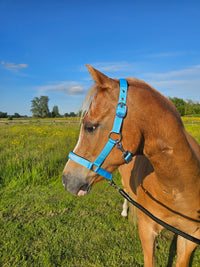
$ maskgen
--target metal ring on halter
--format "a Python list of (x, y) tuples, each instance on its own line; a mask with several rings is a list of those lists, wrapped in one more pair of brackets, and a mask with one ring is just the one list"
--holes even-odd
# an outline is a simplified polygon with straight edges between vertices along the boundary
[[(122, 135), (120, 131), (120, 133), (118, 133), (111, 131), (108, 136), (109, 138), (110, 139), (116, 143), (116, 144), (120, 143), (122, 139)], [(119, 139), (114, 140), (114, 139), (111, 138), (112, 133), (113, 134), (115, 134), (119, 135)]]

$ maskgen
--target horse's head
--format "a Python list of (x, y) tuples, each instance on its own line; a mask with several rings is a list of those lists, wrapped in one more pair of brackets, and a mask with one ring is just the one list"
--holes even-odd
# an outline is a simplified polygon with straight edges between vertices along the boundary
[[(78, 142), (73, 152), (91, 162), (93, 162), (98, 157), (108, 140), (109, 134), (112, 128), (115, 116), (115, 111), (119, 96), (120, 85), (118, 80), (109, 78), (100, 72), (88, 65), (87, 64), (88, 69), (96, 84), (89, 93), (89, 97), (91, 100), (88, 110), (82, 122), (81, 129)], [(63, 171), (63, 184), (66, 190), (73, 194), (78, 194), (79, 196), (87, 194), (90, 190), (93, 184), (103, 178), (96, 173), (88, 169), (69, 159)], [(133, 153), (137, 150), (136, 148), (140, 143), (141, 135), (138, 130), (134, 133), (137, 146), (131, 147), (130, 143), (130, 137), (134, 128), (134, 126), (130, 131), (130, 121), (128, 122), (129, 115), (127, 115), (123, 123), (122, 135), (123, 137), (122, 142), (129, 150), (134, 149)], [(111, 152), (103, 163), (102, 168), (110, 172), (112, 172), (121, 165), (124, 161), (121, 156), (121, 151), (115, 147)], [(115, 138), (114, 133), (112, 138)]]

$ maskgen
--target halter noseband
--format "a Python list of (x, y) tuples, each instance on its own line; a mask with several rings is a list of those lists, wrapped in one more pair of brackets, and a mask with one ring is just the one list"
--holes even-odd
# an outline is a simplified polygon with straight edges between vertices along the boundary
[[(95, 172), (109, 180), (112, 180), (113, 175), (109, 172), (104, 169), (101, 168), (101, 166), (115, 145), (122, 151), (122, 158), (126, 161), (127, 165), (132, 159), (132, 154), (127, 150), (125, 151), (121, 143), (122, 137), (121, 131), (123, 120), (126, 116), (127, 112), (127, 104), (126, 106), (127, 92), (128, 88), (126, 79), (120, 79), (120, 91), (119, 100), (116, 109), (116, 113), (114, 122), (112, 130), (109, 134), (109, 138), (108, 141), (100, 154), (94, 162), (91, 162), (79, 156), (72, 152), (69, 153), (68, 157), (72, 160), (81, 165)], [(113, 140), (112, 138), (112, 134), (117, 134), (119, 135), (119, 139)]]

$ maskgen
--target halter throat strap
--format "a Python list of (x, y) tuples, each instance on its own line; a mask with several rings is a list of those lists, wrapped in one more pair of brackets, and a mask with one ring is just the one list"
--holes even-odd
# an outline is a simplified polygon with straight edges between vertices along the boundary
[[(91, 162), (83, 158), (72, 152), (70, 152), (68, 157), (72, 160), (81, 165), (95, 172), (109, 180), (112, 180), (113, 175), (109, 172), (104, 169), (101, 168), (101, 166), (116, 144), (116, 147), (122, 151), (122, 158), (124, 159), (127, 164), (132, 160), (132, 156), (131, 153), (127, 150), (125, 151), (121, 143), (122, 137), (121, 131), (122, 129), (123, 120), (126, 116), (127, 112), (127, 107), (126, 103), (128, 86), (127, 83), (126, 79), (120, 79), (120, 89), (119, 100), (116, 109), (115, 114), (115, 118), (112, 130), (109, 134), (108, 138), (109, 138), (105, 146), (99, 155), (94, 162)], [(112, 138), (114, 134), (120, 136), (115, 140)]]

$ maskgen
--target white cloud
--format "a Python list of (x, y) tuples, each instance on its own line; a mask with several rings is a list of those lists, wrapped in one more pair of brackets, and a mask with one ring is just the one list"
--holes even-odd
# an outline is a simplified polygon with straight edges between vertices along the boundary
[(83, 94), (85, 92), (83, 88), (84, 87), (79, 86), (75, 86), (70, 88), (65, 92), (68, 94)]
[(63, 81), (55, 84), (55, 83), (42, 86), (38, 86), (37, 89), (39, 90), (40, 94), (43, 94), (48, 91), (61, 91), (66, 94), (71, 95), (80, 95), (85, 93), (85, 91), (81, 84), (77, 83), (79, 82), (69, 81)]
[(163, 52), (161, 53), (150, 54), (146, 56), (149, 58), (159, 58), (174, 57), (181, 56), (185, 54), (185, 52)]
[(167, 96), (178, 96), (184, 98), (200, 100), (200, 65), (194, 65), (196, 66), (191, 66), (187, 68), (172, 71), (163, 73), (147, 73), (143, 74), (143, 76), (145, 80)]
[(185, 99), (191, 99), (195, 100), (200, 101), (200, 79), (198, 80), (193, 80), (195, 81), (189, 80), (182, 80), (162, 81), (158, 81), (148, 82), (166, 96), (169, 97), (167, 96), (175, 97), (173, 96), (179, 97)]
[(161, 81), (155, 81), (151, 82), (155, 87), (164, 88), (162, 89), (172, 88), (176, 88), (176, 90), (186, 90), (189, 92), (187, 93), (196, 92), (199, 96), (200, 94), (200, 79), (196, 80), (179, 80)]
[(28, 66), (28, 64), (17, 64), (17, 65), (13, 63), (7, 63), (3, 61), (1, 63), (5, 69), (14, 70), (19, 70), (25, 68), (29, 67)]
[(148, 77), (150, 77), (154, 79), (167, 79), (179, 77), (184, 77), (185, 79), (186, 75), (188, 77), (200, 76), (200, 65), (196, 65), (188, 68), (174, 71), (172, 71), (164, 73), (145, 73), (144, 75)]
[[(90, 65), (95, 68), (99, 70), (99, 71), (114, 72), (122, 72), (127, 71), (134, 70), (134, 68), (132, 64), (125, 61), (117, 62), (101, 62), (91, 63)], [(87, 69), (85, 68), (81, 68), (82, 71), (84, 71)]]

